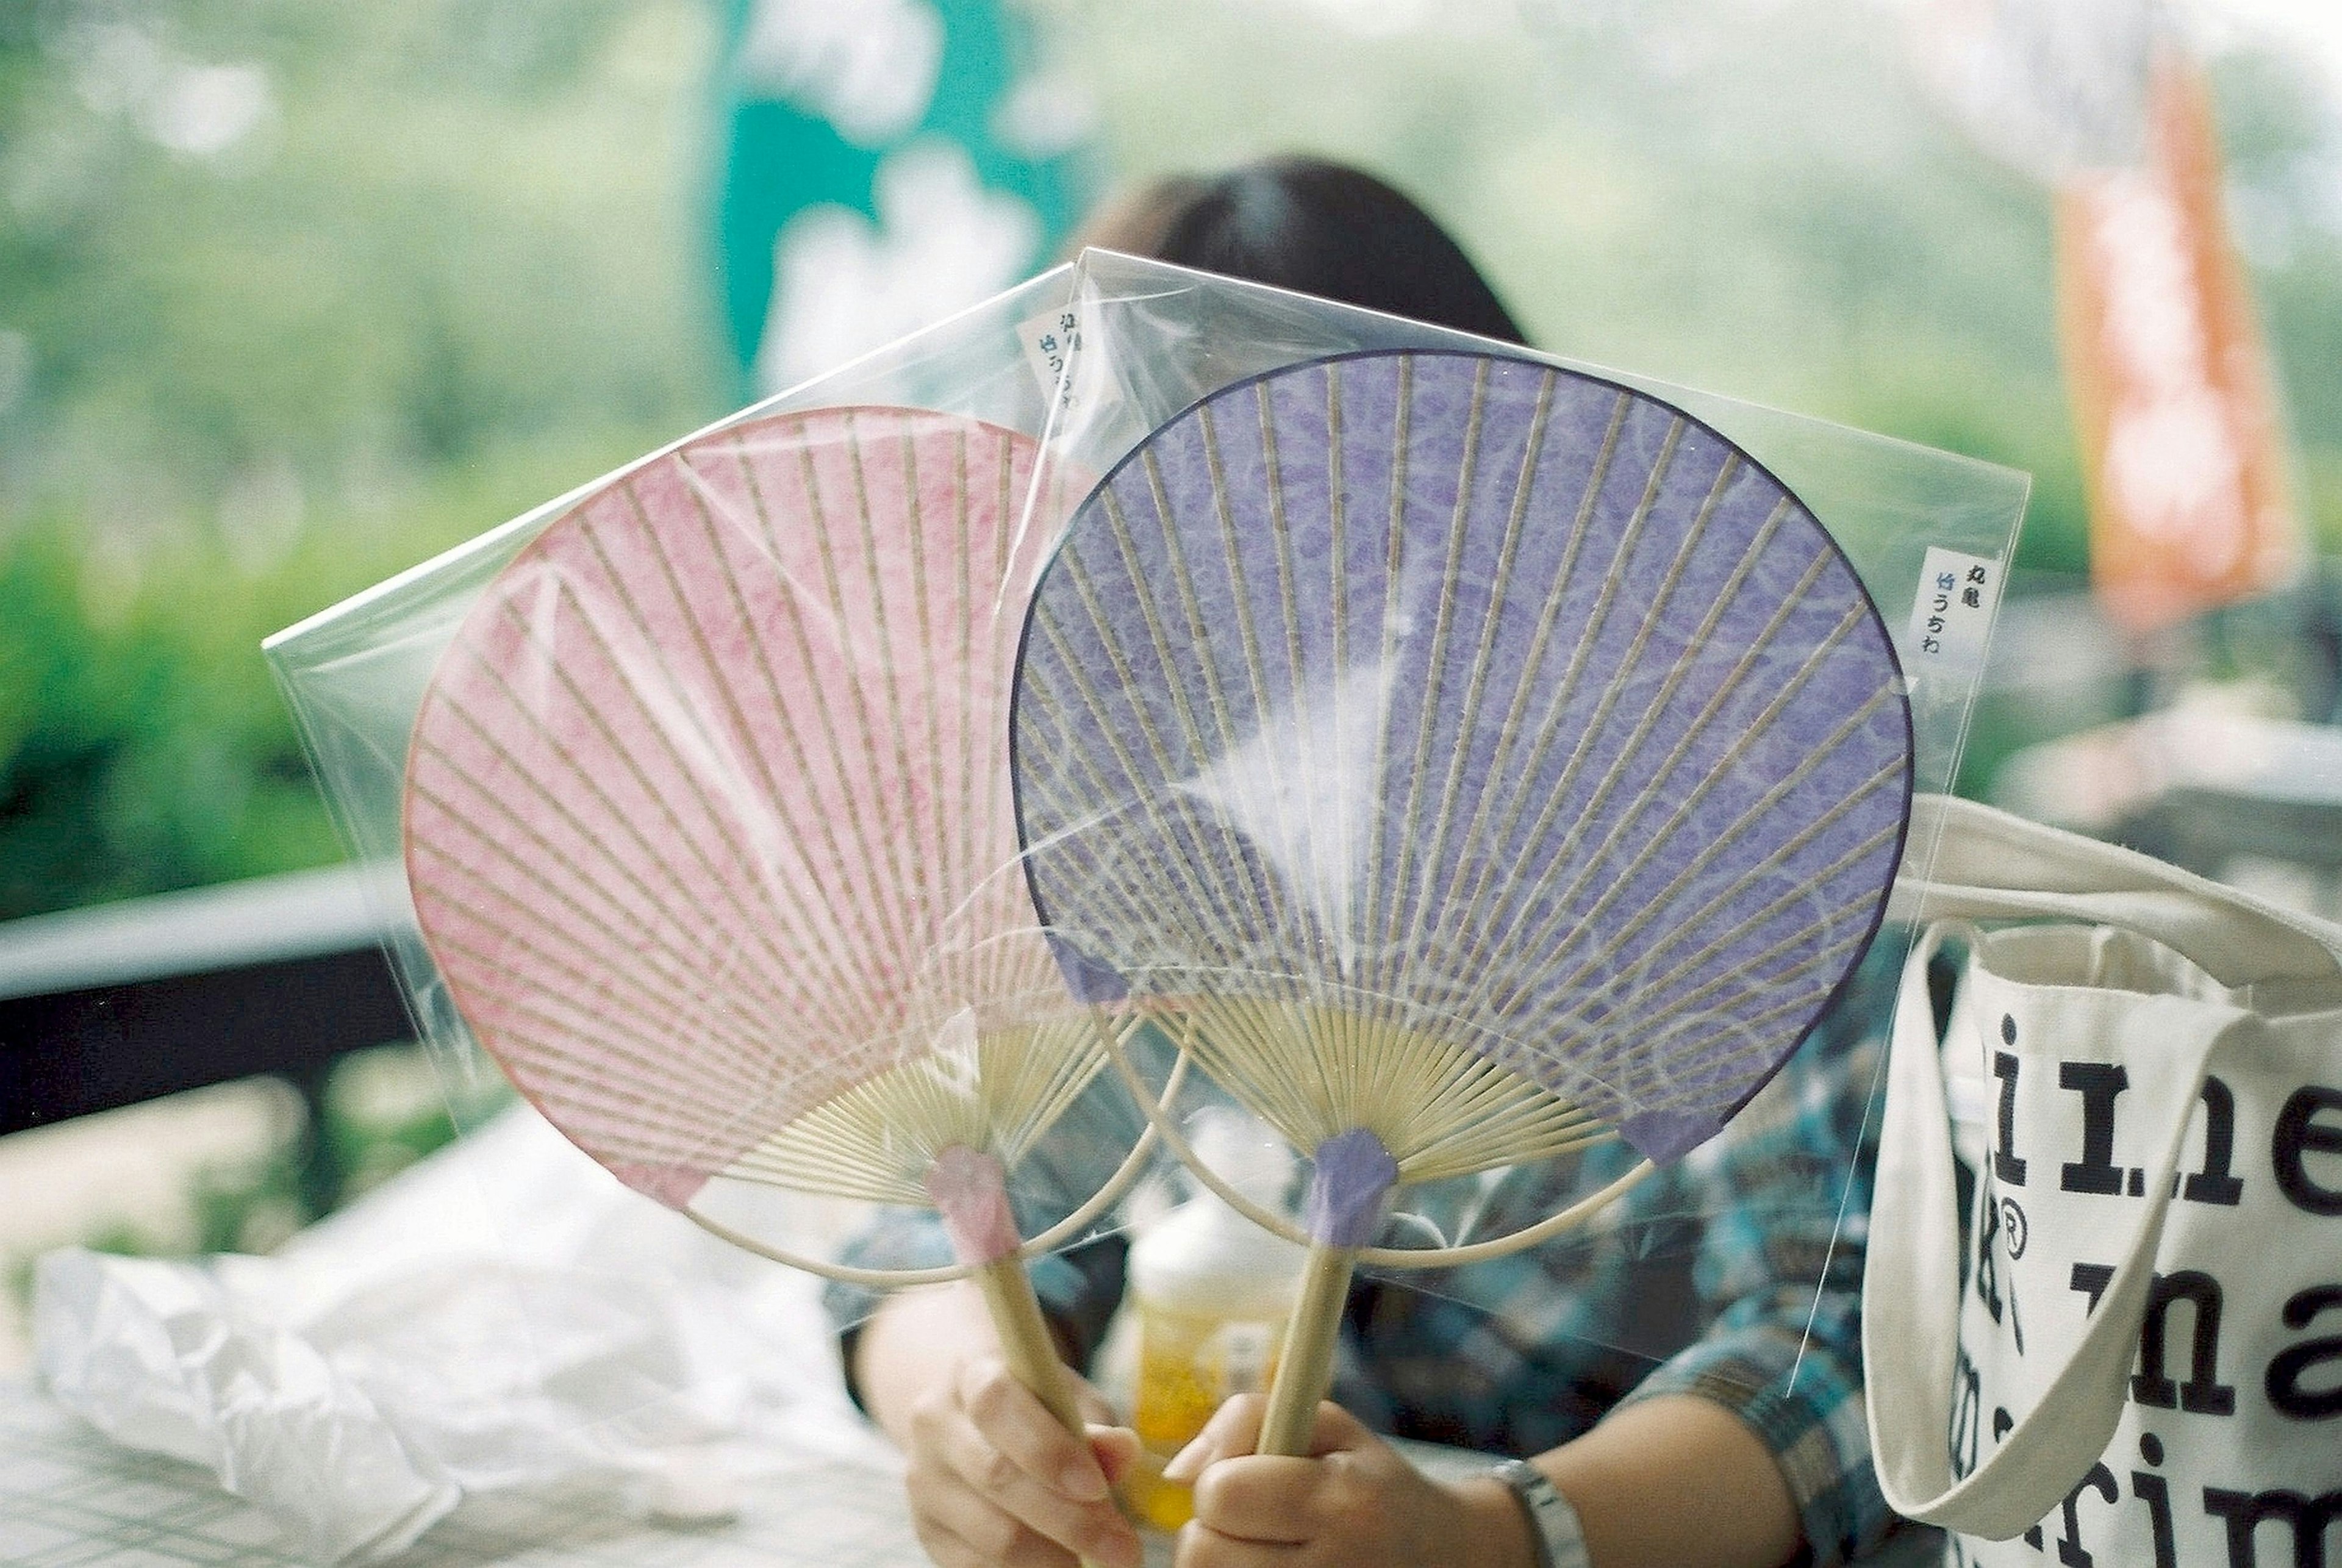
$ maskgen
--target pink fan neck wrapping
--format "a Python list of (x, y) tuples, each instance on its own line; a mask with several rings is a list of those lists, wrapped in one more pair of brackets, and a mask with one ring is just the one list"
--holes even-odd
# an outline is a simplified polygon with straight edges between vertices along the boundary
[(943, 1151), (933, 1163), (926, 1183), (928, 1193), (941, 1217), (957, 1261), (966, 1264), (984, 1264), (1015, 1253), (1022, 1243), (1005, 1187), (1005, 1172), (997, 1158), (963, 1145), (956, 1145)]

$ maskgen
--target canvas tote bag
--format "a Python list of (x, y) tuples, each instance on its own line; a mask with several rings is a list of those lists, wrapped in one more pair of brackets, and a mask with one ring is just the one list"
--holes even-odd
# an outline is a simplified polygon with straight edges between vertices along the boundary
[[(1896, 1019), (1864, 1290), (1864, 1342), (1873, 1456), (1887, 1502), (1904, 1514), (1950, 1530), (1949, 1562), (2090, 1568), (2342, 1568), (2342, 928), (2258, 900), (2140, 855), (1946, 797), (1920, 797), (1910, 843), (1937, 848), (1927, 876), (1897, 883), (1897, 914), (1927, 924), (1907, 965)], [(1925, 984), (1927, 961), (1947, 939), (1967, 947), (1960, 1004), (1940, 1041)], [(1975, 1174), (1965, 1245), (1953, 1154), (1963, 1133)]]

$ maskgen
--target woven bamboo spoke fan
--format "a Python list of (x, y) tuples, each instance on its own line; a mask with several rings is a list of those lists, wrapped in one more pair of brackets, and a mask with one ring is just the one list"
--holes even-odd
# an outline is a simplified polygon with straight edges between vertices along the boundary
[(1036, 897), (1075, 990), (1168, 1014), (1202, 1066), (1316, 1162), (1300, 1231), (1197, 1171), (1225, 1199), (1313, 1247), (1313, 1263), (1274, 1393), (1264, 1453), (1304, 1453), (1353, 1263), (1435, 1266), (1524, 1245), (1575, 1222), (1626, 1183), (1508, 1237), (1459, 1250), (1373, 1246), (1396, 1188), (1553, 1156), (1611, 1136), (1666, 1163), (1716, 1132), (1792, 1052), (1876, 931), (1899, 853), (1910, 792), (1912, 728), (1891, 642), (1854, 573), (1812, 514), (1741, 451), (1673, 407), (1621, 386), (1524, 360), (1466, 354), (1372, 355), (1295, 366), (1216, 394), (1154, 434), (1084, 502), (1035, 593), (1011, 724), (1017, 804)]
[[(1006, 760), (1006, 706), (1016, 634), (1041, 552), (1018, 533), (1035, 449), (1026, 437), (961, 417), (868, 407), (769, 417), (705, 437), (626, 474), (549, 526), (489, 587), (439, 664), (413, 733), (405, 801), (406, 865), (424, 936), (465, 1019), (523, 1093), (569, 1137), (628, 1183), (753, 1250), (837, 1277), (888, 1286), (976, 1273), (1025, 1380), (1072, 1425), (1073, 1409), (1019, 1260), (1083, 1231), (1139, 1164), (1134, 1151), (1116, 1179), (1029, 1244), (1018, 1233), (1010, 1198), (1015, 1174), (1106, 1060), (1091, 1014), (1070, 997), (1036, 926), (1018, 858)], [(960, 1262), (953, 1268), (875, 1273), (785, 1251), (699, 1212), (704, 1196), (729, 1182), (938, 1210)]]

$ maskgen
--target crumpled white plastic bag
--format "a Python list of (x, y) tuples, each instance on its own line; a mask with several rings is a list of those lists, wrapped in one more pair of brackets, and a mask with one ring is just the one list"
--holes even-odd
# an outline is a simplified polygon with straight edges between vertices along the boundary
[[(371, 1563), (400, 1553), (469, 1494), (602, 1481), (633, 1512), (703, 1516), (731, 1511), (740, 1481), (816, 1459), (896, 1471), (900, 1461), (850, 1408), (813, 1281), (731, 1249), (610, 1179), (529, 1112), (516, 1112), (300, 1236), (278, 1255), (172, 1262), (62, 1250), (39, 1261), (35, 1300), (35, 1364), (53, 1395), (118, 1442), (198, 1464), (280, 1523), (291, 1549), (318, 1563)], [(484, 1183), (496, 1189), (495, 1223), (480, 1200)]]
[(326, 1561), (369, 1560), (402, 1550), (460, 1501), (461, 1486), (425, 1456), (413, 1453), (365, 1390), (306, 1338), (249, 1314), (205, 1270), (185, 1263), (108, 1256), (72, 1248), (43, 1256), (37, 1267), (35, 1313), (38, 1366), (53, 1395), (118, 1442), (209, 1468), (225, 1487), (275, 1516), (300, 1553)]

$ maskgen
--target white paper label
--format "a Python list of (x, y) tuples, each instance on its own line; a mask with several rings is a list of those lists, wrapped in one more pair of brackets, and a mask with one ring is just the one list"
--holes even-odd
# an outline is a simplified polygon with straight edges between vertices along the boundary
[(1070, 397), (1073, 358), (1080, 345), (1079, 314), (1070, 303), (1066, 306), (1044, 312), (1018, 325), (1019, 339), (1032, 370), (1046, 396)]
[(1053, 396), (1059, 413), (1094, 416), (1113, 404), (1113, 385), (1107, 374), (1102, 345), (1084, 338), (1079, 305), (1072, 303), (1040, 314), (1018, 325), (1018, 337), (1030, 367), (1046, 397)]
[(1965, 680), (1982, 667), (1987, 649), (1987, 641), (2005, 573), (1999, 562), (1933, 545), (1927, 550), (1903, 652), (1908, 676), (1916, 680), (1932, 676)]

